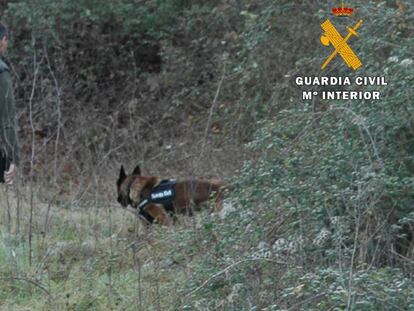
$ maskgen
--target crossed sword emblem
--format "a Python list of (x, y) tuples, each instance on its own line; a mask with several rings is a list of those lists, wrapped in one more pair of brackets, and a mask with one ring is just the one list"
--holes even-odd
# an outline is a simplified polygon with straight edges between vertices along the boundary
[(320, 39), (322, 44), (328, 47), (331, 43), (335, 49), (335, 50), (328, 58), (321, 67), (322, 71), (338, 53), (343, 59), (348, 66), (355, 70), (362, 66), (362, 64), (360, 60), (347, 43), (347, 42), (352, 35), (359, 36), (356, 31), (362, 23), (362, 19), (352, 28), (347, 26), (348, 31), (349, 31), (348, 35), (344, 38), (341, 36), (329, 19), (328, 19), (320, 25), (325, 32), (324, 35), (322, 35)]

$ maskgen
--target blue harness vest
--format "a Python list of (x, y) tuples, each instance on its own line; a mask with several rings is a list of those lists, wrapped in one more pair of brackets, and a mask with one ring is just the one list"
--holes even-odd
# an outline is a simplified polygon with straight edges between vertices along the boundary
[(176, 195), (175, 191), (175, 187), (176, 181), (173, 179), (169, 179), (165, 180), (162, 180), (157, 186), (153, 188), (149, 196), (141, 200), (137, 207), (142, 213), (149, 204), (154, 203), (163, 205), (167, 212), (173, 210), (173, 204), (172, 202)]

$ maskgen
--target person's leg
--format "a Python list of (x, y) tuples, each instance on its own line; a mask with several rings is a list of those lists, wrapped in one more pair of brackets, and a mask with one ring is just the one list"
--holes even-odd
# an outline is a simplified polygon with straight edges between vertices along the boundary
[(8, 170), (10, 165), (9, 161), (8, 160), (5, 156), (3, 152), (0, 152), (0, 183), (4, 183), (5, 182), (4, 177), (4, 172)]

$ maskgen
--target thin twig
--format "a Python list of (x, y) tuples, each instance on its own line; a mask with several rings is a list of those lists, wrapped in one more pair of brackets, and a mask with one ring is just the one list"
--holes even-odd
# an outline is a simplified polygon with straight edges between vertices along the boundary
[(326, 293), (321, 293), (319, 294), (318, 294), (314, 296), (308, 298), (303, 301), (300, 302), (294, 305), (288, 309), (288, 311), (290, 310), (294, 310), (300, 306), (305, 304), (313, 300), (317, 299), (326, 295)]
[(34, 202), (33, 179), (34, 162), (35, 154), (35, 129), (33, 119), (33, 101), (35, 93), (37, 78), (40, 67), (41, 59), (39, 63), (37, 61), (37, 57), (35, 43), (36, 45), (36, 38), (32, 33), (32, 38), (33, 58), (34, 74), (31, 92), (29, 100), (29, 117), (30, 125), (32, 133), (32, 145), (30, 165), (30, 194), (31, 192), (30, 201), (30, 207), (29, 230), (29, 266), (33, 265), (32, 264), (32, 238), (33, 216), (33, 206)]
[(353, 285), (354, 267), (355, 259), (358, 246), (359, 233), (360, 221), (360, 217), (359, 212), (355, 206), (355, 213), (357, 213), (357, 217), (355, 227), (356, 225), (354, 241), (354, 245), (351, 258), (351, 261), (349, 273), (348, 289), (347, 306), (347, 310), (351, 311), (353, 306), (352, 303), (352, 297), (353, 299), (352, 290)]
[(203, 141), (199, 157), (199, 161), (201, 159), (204, 152), (208, 134), (209, 129), (211, 125), (211, 121), (212, 119), (213, 113), (217, 104), (219, 94), (220, 94), (221, 89), (226, 73), (226, 66), (224, 65), (223, 73), (218, 86), (216, 92), (214, 99), (209, 111), (209, 115), (207, 121), (206, 127), (204, 132)]
[(61, 134), (62, 123), (61, 100), (61, 96), (62, 92), (55, 74), (53, 70), (48, 56), (47, 50), (44, 46), (44, 53), (49, 71), (52, 78), (53, 79), (56, 91), (56, 95), (57, 117), (57, 122), (58, 122), (57, 126), (57, 130), (55, 144), (55, 148), (54, 153), (55, 151), (54, 160), (54, 179), (55, 185), (57, 182), (57, 178), (58, 174), (57, 172), (58, 160), (59, 142)]
[(220, 275), (237, 266), (243, 263), (253, 261), (264, 261), (276, 263), (282, 265), (287, 265), (287, 263), (278, 261), (272, 259), (264, 258), (247, 258), (249, 259), (244, 259), (234, 263), (228, 266), (224, 269), (216, 273), (211, 276), (199, 286), (191, 291), (184, 296), (187, 297), (193, 294), (201, 289), (206, 285), (213, 279)]
[(20, 281), (24, 281), (33, 285), (34, 285), (39, 288), (49, 296), (49, 298), (52, 298), (52, 296), (50, 292), (39, 282), (35, 280), (22, 277), (0, 277), (0, 281), (10, 281), (15, 280)]

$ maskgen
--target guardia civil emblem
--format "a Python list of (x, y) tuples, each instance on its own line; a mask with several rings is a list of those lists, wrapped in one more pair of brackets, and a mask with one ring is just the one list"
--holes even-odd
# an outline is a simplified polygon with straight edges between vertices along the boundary
[[(320, 39), (321, 43), (325, 46), (334, 48), (329, 56), (322, 65), (320, 69), (324, 70), (334, 58), (338, 55), (342, 58), (346, 65), (354, 70), (356, 70), (362, 66), (362, 63), (358, 57), (349, 44), (349, 40), (352, 36), (359, 37), (358, 33), (355, 31), (360, 27), (362, 23), (362, 18), (353, 26), (346, 26), (348, 33), (343, 37), (336, 28), (334, 24), (328, 19), (321, 24), (322, 29), (324, 32)], [(337, 17), (349, 17), (354, 13), (354, 9), (349, 7), (345, 7), (343, 0), (341, 7), (336, 7), (332, 9), (332, 13)]]

